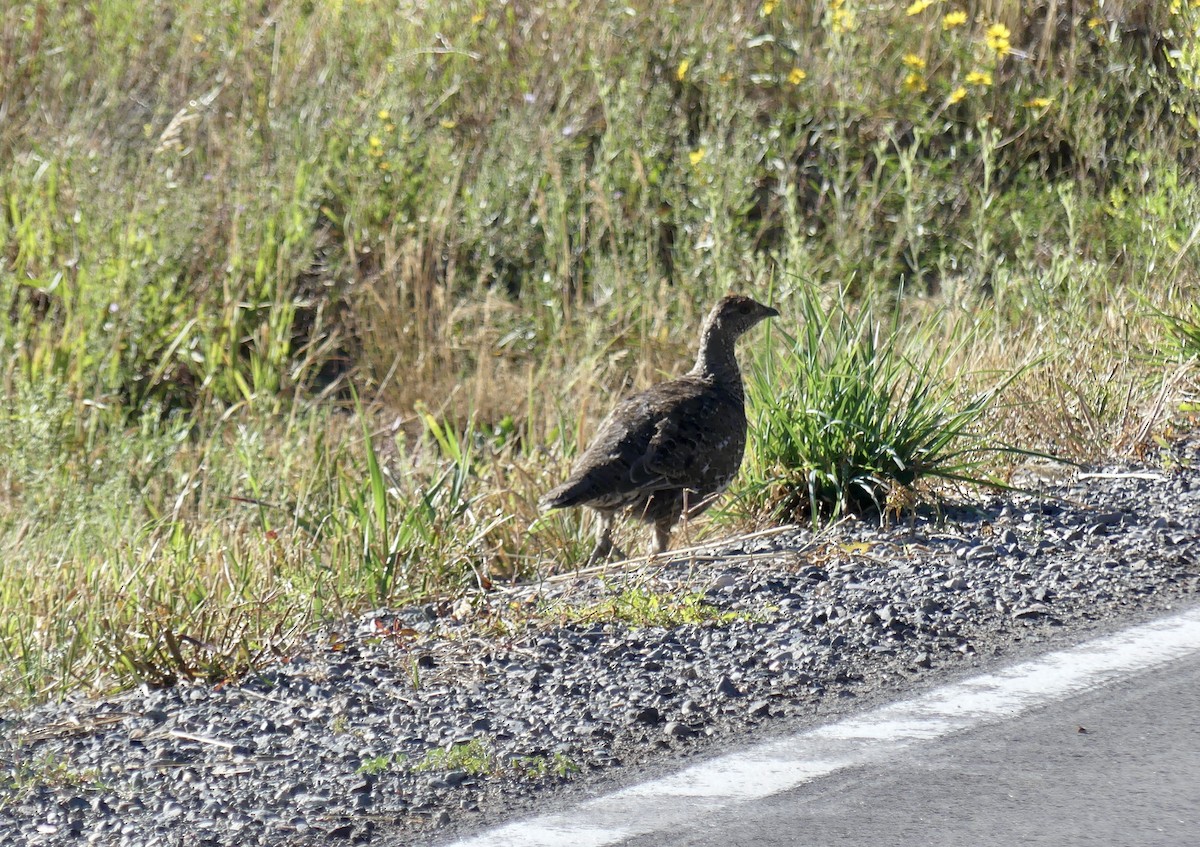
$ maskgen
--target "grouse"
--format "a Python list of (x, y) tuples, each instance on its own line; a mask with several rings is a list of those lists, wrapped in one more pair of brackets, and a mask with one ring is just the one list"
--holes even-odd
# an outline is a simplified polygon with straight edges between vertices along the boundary
[(747, 438), (743, 385), (734, 350), (737, 339), (765, 318), (779, 316), (779, 311), (740, 294), (721, 298), (703, 323), (695, 365), (685, 376), (656, 385), (619, 403), (602, 423), (589, 446), (577, 460), (568, 479), (540, 499), (543, 510), (587, 506), (599, 512), (600, 520), (596, 544), (589, 558), (589, 564), (607, 557), (613, 550), (611, 536), (615, 515), (622, 510), (655, 528), (652, 556), (666, 551), (671, 530), (681, 516), (693, 517), (706, 510), (739, 471)]

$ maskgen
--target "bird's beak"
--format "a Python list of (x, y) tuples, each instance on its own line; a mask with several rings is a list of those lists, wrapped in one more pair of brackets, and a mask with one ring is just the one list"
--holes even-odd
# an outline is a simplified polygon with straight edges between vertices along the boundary
[(766, 319), (766, 318), (779, 317), (781, 313), (776, 309), (769, 306), (763, 306), (763, 318)]

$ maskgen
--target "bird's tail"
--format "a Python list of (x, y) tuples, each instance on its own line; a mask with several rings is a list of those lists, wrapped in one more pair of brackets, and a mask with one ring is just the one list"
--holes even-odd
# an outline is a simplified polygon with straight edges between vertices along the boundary
[(589, 498), (592, 486), (589, 481), (586, 479), (568, 480), (545, 494), (539, 501), (539, 506), (542, 511), (574, 507), (584, 502)]

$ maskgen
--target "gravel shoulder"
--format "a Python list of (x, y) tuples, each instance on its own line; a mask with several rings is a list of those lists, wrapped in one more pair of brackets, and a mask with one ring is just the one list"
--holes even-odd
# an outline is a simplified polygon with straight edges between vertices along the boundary
[[(795, 529), (728, 542), (686, 559), (577, 575), (481, 596), (466, 604), (379, 611), (319, 632), (290, 660), (233, 684), (132, 691), (106, 699), (69, 701), (0, 717), (0, 843), (158, 845), (424, 843), (517, 814), (553, 795), (584, 796), (639, 770), (734, 744), (750, 735), (794, 728), (1012, 657), (1062, 644), (1171, 606), (1194, 603), (1200, 590), (1200, 436), (1193, 434), (1157, 458), (1153, 467), (1114, 463), (1044, 484), (1036, 495), (1007, 493), (914, 516), (889, 527), (851, 521), (818, 535)], [(666, 625), (632, 626), (634, 614)]]

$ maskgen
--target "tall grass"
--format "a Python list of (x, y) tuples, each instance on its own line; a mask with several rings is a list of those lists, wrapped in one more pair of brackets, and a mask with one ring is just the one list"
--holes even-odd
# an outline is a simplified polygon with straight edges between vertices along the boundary
[[(21, 1), (0, 9), (0, 556), (0, 701), (9, 703), (184, 675), (219, 678), (283, 652), (315, 621), (384, 603), (404, 603), (549, 571), (577, 562), (586, 529), (577, 515), (537, 517), (533, 506), (617, 396), (687, 367), (696, 326), (719, 293), (775, 287), (795, 349), (775, 348), (754, 402), (776, 416), (756, 439), (815, 422), (785, 380), (834, 366), (906, 361), (881, 420), (923, 395), (938, 413), (918, 420), (916, 454), (966, 462), (948, 435), (983, 428), (1008, 444), (1078, 456), (1098, 455), (1138, 431), (1181, 337), (1151, 312), (1187, 317), (1198, 292), (1198, 14), (1195, 3), (1131, 2), (1084, 11), (1070, 4), (970, 3), (961, 24), (947, 24), (948, 5), (839, 2), (666, 4), (317, 2), (287, 4)], [(847, 336), (869, 345), (850, 359), (822, 358), (865, 301), (905, 291), (889, 333)], [(831, 301), (846, 291), (846, 318), (811, 340), (806, 296)], [(1010, 379), (1008, 402), (973, 406), (970, 372)], [(753, 466), (759, 481), (798, 473), (782, 448)], [(952, 351), (969, 323), (971, 344), (960, 356), (923, 358), (905, 339)]]

